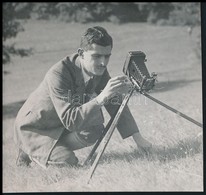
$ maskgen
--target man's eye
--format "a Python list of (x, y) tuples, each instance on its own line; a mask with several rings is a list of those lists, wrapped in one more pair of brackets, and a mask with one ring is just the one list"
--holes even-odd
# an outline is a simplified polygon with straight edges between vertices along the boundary
[(100, 58), (104, 56), (105, 58), (109, 58), (111, 55), (93, 55), (93, 58)]
[(102, 56), (98, 55), (93, 55), (94, 58), (100, 58)]

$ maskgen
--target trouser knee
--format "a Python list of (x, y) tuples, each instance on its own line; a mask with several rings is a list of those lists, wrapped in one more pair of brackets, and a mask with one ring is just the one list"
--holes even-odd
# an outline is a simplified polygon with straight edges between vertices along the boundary
[(97, 125), (89, 127), (89, 129), (81, 130), (83, 131), (78, 132), (78, 135), (82, 141), (83, 140), (86, 143), (90, 145), (94, 144), (101, 136), (104, 130), (104, 125), (102, 124), (98, 125)]
[(68, 147), (69, 148), (73, 151), (74, 150), (80, 149), (85, 147), (93, 145), (101, 136), (104, 129), (104, 128), (103, 124), (102, 126), (98, 126), (98, 127), (87, 130), (83, 130), (79, 132), (71, 132), (65, 131), (59, 141), (64, 145)]

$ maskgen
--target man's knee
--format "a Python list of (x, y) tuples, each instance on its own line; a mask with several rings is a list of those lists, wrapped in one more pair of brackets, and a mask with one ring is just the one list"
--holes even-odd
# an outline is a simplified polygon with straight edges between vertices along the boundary
[(26, 167), (29, 166), (32, 161), (31, 160), (29, 157), (23, 150), (19, 149), (18, 158), (17, 156), (16, 165), (18, 166), (22, 166)]
[(85, 130), (81, 131), (78, 133), (78, 137), (86, 143), (88, 144), (86, 145), (93, 145), (101, 136), (104, 130), (104, 127), (102, 123), (101, 125), (93, 126), (92, 126), (90, 130)]
[(92, 145), (101, 137), (103, 130), (104, 126), (103, 125), (95, 128), (92, 128), (92, 130), (83, 130), (79, 132), (71, 132), (65, 131), (59, 141), (61, 143), (66, 146), (71, 150), (75, 150), (87, 147)]

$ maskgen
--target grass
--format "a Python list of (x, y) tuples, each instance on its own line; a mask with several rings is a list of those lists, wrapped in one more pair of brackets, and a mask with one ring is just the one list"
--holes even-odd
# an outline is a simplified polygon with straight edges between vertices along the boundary
[[(119, 134), (115, 131), (102, 157), (91, 181), (87, 185), (89, 166), (76, 168), (72, 167), (53, 167), (43, 170), (34, 164), (29, 168), (16, 168), (15, 163), (17, 149), (13, 142), (13, 122), (18, 111), (28, 96), (40, 83), (49, 67), (66, 55), (76, 51), (81, 34), (88, 26), (100, 24), (87, 24), (65, 23), (53, 21), (31, 21), (25, 24), (25, 31), (19, 34), (16, 39), (11, 40), (16, 42), (16, 46), (34, 49), (33, 55), (25, 58), (15, 57), (12, 63), (2, 68), (7, 74), (3, 74), (3, 192), (60, 192), (83, 191), (203, 191), (203, 152), (202, 129), (189, 122), (148, 99), (137, 94), (132, 96), (128, 104), (143, 136), (155, 145), (155, 149), (151, 155), (142, 154), (135, 145), (131, 137), (122, 140)], [(196, 53), (197, 49), (196, 40), (201, 28), (195, 28), (191, 37), (187, 31), (187, 27), (180, 27), (152, 26), (147, 24), (131, 23), (119, 25), (108, 23), (101, 23), (112, 35), (114, 39), (114, 50), (108, 68), (112, 76), (122, 74), (122, 69), (127, 52), (131, 50), (140, 50), (146, 53), (147, 59), (147, 66), (150, 72), (157, 72), (159, 81), (151, 95), (195, 119), (202, 122), (202, 93), (201, 62)], [(75, 152), (81, 163), (85, 160), (91, 148), (86, 148)], [(109, 116), (104, 112), (107, 119)]]

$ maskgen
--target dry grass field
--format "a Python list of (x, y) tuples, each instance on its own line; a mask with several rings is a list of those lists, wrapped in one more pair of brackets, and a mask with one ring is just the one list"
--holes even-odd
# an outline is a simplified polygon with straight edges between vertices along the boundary
[[(143, 136), (154, 144), (155, 149), (151, 155), (142, 154), (135, 146), (132, 137), (122, 140), (119, 134), (115, 131), (101, 159), (91, 182), (87, 185), (89, 167), (73, 168), (69, 167), (55, 168), (50, 167), (46, 171), (34, 164), (29, 168), (17, 168), (15, 164), (17, 149), (13, 142), (13, 122), (18, 111), (28, 96), (39, 84), (50, 67), (66, 55), (75, 52), (79, 45), (80, 37), (85, 28), (95, 25), (102, 25), (110, 32), (114, 40), (114, 48), (108, 68), (112, 76), (123, 74), (122, 70), (127, 52), (133, 50), (140, 50), (146, 54), (148, 71), (158, 73), (158, 82), (155, 89), (149, 94), (165, 103), (202, 123), (202, 78), (201, 61), (197, 54), (199, 52), (197, 42), (200, 27), (196, 27), (190, 36), (187, 31), (187, 27), (152, 26), (144, 23), (131, 23), (119, 25), (110, 23), (81, 24), (50, 21), (39, 21), (31, 20), (24, 24), (25, 31), (21, 33), (9, 42), (15, 41), (17, 47), (33, 48), (33, 55), (24, 58), (14, 57), (12, 63), (3, 67), (4, 72), (3, 81), (3, 192), (60, 192), (111, 191), (203, 191), (203, 152), (202, 129), (139, 94), (133, 95), (128, 104)], [(91, 147), (75, 152), (81, 163), (84, 161), (91, 149)], [(104, 112), (106, 117), (108, 113)]]

